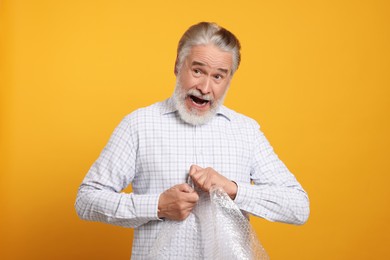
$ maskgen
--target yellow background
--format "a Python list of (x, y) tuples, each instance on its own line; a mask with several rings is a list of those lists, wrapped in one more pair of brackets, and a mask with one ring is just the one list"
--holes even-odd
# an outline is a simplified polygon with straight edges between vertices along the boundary
[(390, 9), (388, 0), (322, 1), (305, 0), (291, 1), (163, 1), (69, 0), (65, 1), (35, 0), (2, 0), (0, 4), (0, 135), (1, 139), (0, 170), (0, 259), (129, 259), (133, 230), (78, 220), (73, 206), (78, 186), (106, 143), (114, 128), (124, 116), (137, 108), (162, 100), (171, 95), (175, 81), (173, 70), (177, 42), (186, 28), (202, 20), (217, 22), (234, 32), (242, 42), (242, 64), (235, 77), (226, 101), (228, 106), (257, 120), (277, 152), (308, 192), (311, 200), (311, 215), (307, 225), (296, 227), (252, 218), (252, 222), (271, 259), (390, 259), (390, 194), (389, 139), (390, 35)]

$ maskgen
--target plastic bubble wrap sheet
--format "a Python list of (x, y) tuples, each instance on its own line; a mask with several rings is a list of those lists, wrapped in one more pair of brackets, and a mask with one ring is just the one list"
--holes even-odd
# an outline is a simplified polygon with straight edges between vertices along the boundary
[(200, 198), (197, 205), (187, 219), (183, 221), (173, 221), (167, 220), (162, 223), (162, 228), (153, 247), (148, 259), (210, 259), (216, 260), (223, 259), (231, 259), (250, 260), (255, 259), (268, 260), (269, 258), (266, 252), (257, 238), (256, 234), (252, 228), (249, 221), (222, 188), (215, 187), (208, 193), (200, 192)]

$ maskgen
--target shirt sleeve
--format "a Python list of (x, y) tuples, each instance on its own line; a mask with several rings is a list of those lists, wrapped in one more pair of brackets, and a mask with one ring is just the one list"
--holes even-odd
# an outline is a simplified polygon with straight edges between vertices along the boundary
[(120, 192), (131, 183), (134, 178), (136, 167), (136, 158), (138, 146), (138, 139), (136, 129), (136, 124), (132, 123), (128, 115), (119, 125), (115, 130), (106, 146), (87, 174), (79, 188), (76, 200), (75, 207), (79, 217), (86, 220), (103, 222), (126, 227), (137, 227), (152, 220), (159, 220), (157, 213), (159, 196), (161, 194), (142, 194), (126, 193)]
[(251, 167), (251, 179), (252, 183), (237, 183), (238, 189), (235, 201), (239, 208), (254, 215), (261, 217), (270, 221), (275, 221), (293, 224), (303, 224), (307, 221), (309, 214), (309, 200), (307, 194), (291, 172), (287, 168), (275, 153), (273, 149), (264, 135), (260, 130), (257, 124), (255, 133)]

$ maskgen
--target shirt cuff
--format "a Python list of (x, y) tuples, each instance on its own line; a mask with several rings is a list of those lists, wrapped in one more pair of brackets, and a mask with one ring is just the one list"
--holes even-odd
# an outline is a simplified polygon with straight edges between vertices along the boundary
[(234, 201), (239, 207), (243, 205), (247, 196), (247, 192), (248, 190), (246, 186), (252, 184), (248, 184), (236, 182), (237, 186), (237, 191), (236, 196), (234, 200)]
[(144, 194), (142, 195), (135, 195), (135, 201), (134, 199), (135, 207), (137, 210), (137, 217), (144, 219), (155, 220), (162, 220), (158, 218), (158, 203), (160, 195), (161, 194)]

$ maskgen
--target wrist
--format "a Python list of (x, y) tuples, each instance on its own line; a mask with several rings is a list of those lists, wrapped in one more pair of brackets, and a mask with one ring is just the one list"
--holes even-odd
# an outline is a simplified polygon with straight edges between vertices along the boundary
[(157, 212), (158, 218), (162, 220), (166, 218), (165, 217), (161, 210), (160, 209), (159, 207), (157, 210)]
[(238, 187), (237, 183), (233, 181), (229, 181), (229, 183), (228, 183), (226, 188), (225, 189), (226, 192), (232, 200), (234, 200), (237, 194)]
[(163, 212), (164, 197), (164, 193), (161, 193), (158, 200), (157, 209), (157, 217), (160, 219), (164, 219), (165, 217), (164, 210)]

